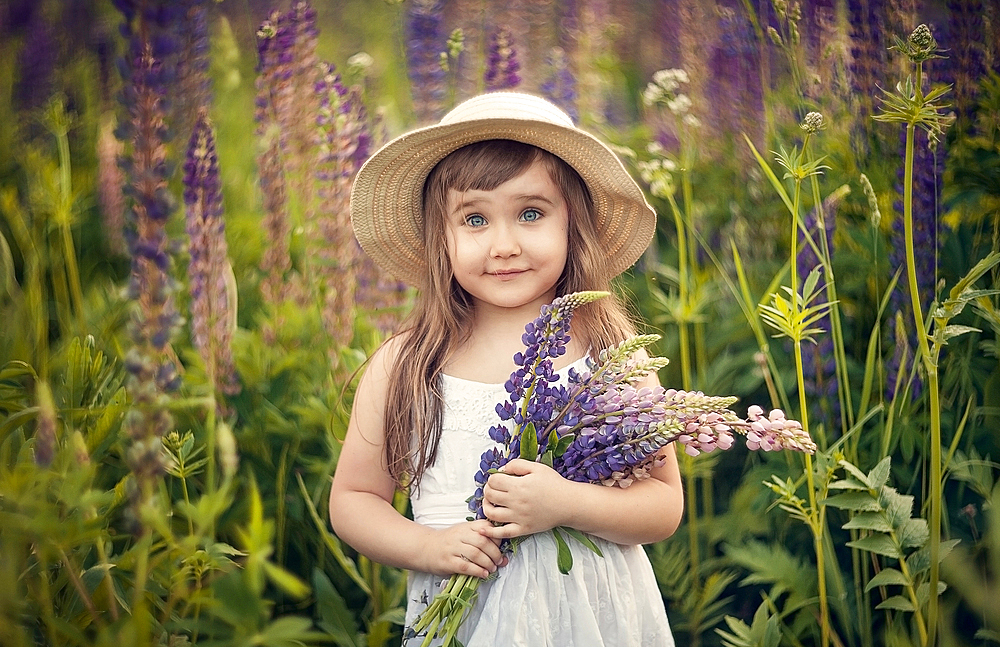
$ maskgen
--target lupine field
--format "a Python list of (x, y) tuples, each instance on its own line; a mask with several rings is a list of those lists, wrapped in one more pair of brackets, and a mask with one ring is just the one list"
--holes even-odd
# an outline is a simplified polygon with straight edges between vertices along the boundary
[(1000, 644), (1000, 402), (1000, 5), (994, 0), (235, 0), (4, 0), (0, 5), (0, 645), (182, 646), (187, 645), (395, 645), (401, 637), (406, 574), (360, 557), (330, 531), (326, 501), (357, 382), (366, 358), (404, 317), (414, 295), (371, 264), (354, 242), (347, 208), (352, 177), (372, 150), (405, 130), (434, 122), (456, 103), (484, 90), (513, 89), (545, 95), (620, 151), (659, 214), (657, 240), (619, 285), (670, 363), (659, 372), (664, 387), (739, 397), (739, 415), (753, 402), (780, 409), (803, 424), (819, 448), (814, 453), (732, 450), (680, 456), (686, 491), (685, 521), (674, 538), (647, 547), (679, 646), (788, 647), (962, 646)]

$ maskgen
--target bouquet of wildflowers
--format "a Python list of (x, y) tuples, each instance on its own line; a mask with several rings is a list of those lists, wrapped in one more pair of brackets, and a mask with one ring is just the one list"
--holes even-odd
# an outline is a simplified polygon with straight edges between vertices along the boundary
[[(735, 431), (744, 435), (749, 449), (766, 451), (788, 449), (812, 453), (817, 449), (798, 421), (786, 419), (781, 410), (773, 410), (766, 417), (760, 406), (750, 406), (746, 420), (728, 409), (738, 398), (713, 396), (658, 387), (635, 387), (636, 383), (667, 364), (665, 358), (636, 359), (636, 352), (660, 338), (656, 335), (638, 335), (600, 353), (596, 362), (587, 358), (587, 371), (568, 370), (566, 385), (558, 384), (552, 361), (565, 353), (572, 314), (577, 307), (608, 295), (604, 292), (579, 292), (562, 296), (542, 308), (540, 316), (526, 327), (522, 340), (526, 350), (513, 356), (517, 367), (505, 385), (511, 397), (495, 407), (501, 422), (488, 431), (497, 446), (484, 453), (475, 480), (477, 487), (469, 502), (476, 519), (483, 519), (483, 488), (489, 476), (515, 458), (544, 462), (569, 480), (623, 487), (650, 476), (650, 470), (663, 462), (659, 451), (671, 442), (680, 442), (689, 455), (732, 447)], [(450, 646), (476, 597), (480, 578), (455, 574), (415, 622), (408, 635), (426, 635), (423, 646), (438, 638)], [(572, 528), (554, 528), (560, 572), (567, 573), (572, 566), (572, 556), (563, 532), (599, 554), (599, 547), (583, 534)], [(511, 551), (517, 538), (507, 544)]]

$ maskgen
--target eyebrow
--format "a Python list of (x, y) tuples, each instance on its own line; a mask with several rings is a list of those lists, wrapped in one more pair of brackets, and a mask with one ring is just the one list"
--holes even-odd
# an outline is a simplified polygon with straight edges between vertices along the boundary
[[(524, 194), (513, 197), (517, 202), (542, 202), (550, 206), (555, 206), (555, 204), (551, 199), (539, 194)], [(471, 198), (464, 200), (455, 206), (451, 213), (455, 214), (468, 208), (474, 208), (479, 204), (487, 201), (483, 198)]]

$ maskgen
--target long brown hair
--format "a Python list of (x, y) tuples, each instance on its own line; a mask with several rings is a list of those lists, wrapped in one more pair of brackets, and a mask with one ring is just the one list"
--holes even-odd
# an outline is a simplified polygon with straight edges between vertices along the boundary
[[(557, 156), (533, 146), (509, 140), (485, 140), (457, 149), (436, 165), (426, 180), (423, 193), (424, 239), (428, 276), (411, 312), (400, 333), (402, 343), (389, 382), (385, 414), (385, 456), (389, 474), (400, 487), (417, 487), (424, 472), (434, 461), (441, 432), (442, 400), (439, 388), (440, 371), (450, 355), (471, 333), (473, 306), (471, 298), (454, 279), (446, 248), (445, 215), (449, 191), (490, 191), (523, 173), (535, 160), (541, 160), (566, 199), (569, 215), (568, 260), (556, 288), (558, 295), (584, 290), (610, 290), (610, 275), (595, 225), (594, 203), (586, 184), (575, 170)], [(594, 354), (635, 334), (635, 327), (624, 304), (615, 295), (586, 305), (573, 316), (572, 333)]]

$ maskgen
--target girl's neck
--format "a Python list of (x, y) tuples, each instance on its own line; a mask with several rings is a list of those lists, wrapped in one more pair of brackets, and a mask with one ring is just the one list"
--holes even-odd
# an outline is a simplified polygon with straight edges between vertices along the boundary
[[(488, 383), (501, 383), (507, 380), (514, 369), (513, 355), (524, 350), (522, 338), (526, 324), (535, 319), (539, 315), (538, 307), (513, 309), (495, 309), (482, 308), (477, 310), (473, 328), (467, 340), (452, 352), (451, 356), (442, 368), (445, 374), (472, 381)], [(582, 356), (586, 350), (580, 341), (571, 336), (566, 354), (555, 361), (555, 368), (559, 370)]]

